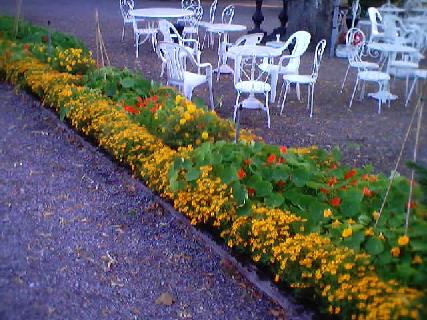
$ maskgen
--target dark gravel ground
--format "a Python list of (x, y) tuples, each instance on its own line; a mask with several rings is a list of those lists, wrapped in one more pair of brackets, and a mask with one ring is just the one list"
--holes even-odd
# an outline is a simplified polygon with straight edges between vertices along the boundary
[[(132, 178), (126, 169), (119, 166), (60, 122), (52, 112), (35, 105), (33, 100), (16, 96), (9, 86), (0, 83), (0, 315), (0, 319), (232, 319), (281, 319), (284, 313), (271, 301), (251, 287), (225, 260), (220, 258), (193, 233), (192, 228), (158, 206), (155, 197), (142, 183)], [(154, 303), (164, 293), (169, 293), (175, 302), (170, 306)]]

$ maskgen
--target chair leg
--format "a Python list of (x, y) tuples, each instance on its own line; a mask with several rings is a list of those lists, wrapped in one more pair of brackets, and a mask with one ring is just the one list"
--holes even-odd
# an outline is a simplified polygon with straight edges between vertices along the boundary
[(213, 95), (212, 83), (212, 79), (211, 75), (208, 79), (209, 95), (210, 103), (212, 111), (213, 110), (215, 109)]
[(135, 35), (135, 40), (136, 54), (136, 58), (140, 57), (139, 56), (139, 51), (138, 53), (139, 49), (139, 35), (137, 35), (136, 37)]
[(288, 81), (286, 84), (286, 87), (282, 103), (280, 115), (282, 115), (285, 103), (285, 102), (287, 95), (290, 85), (290, 84)]
[(279, 108), (280, 106), (279, 107), (281, 97), (282, 97), (284, 92), (285, 82), (283, 82), (281, 88), (280, 93), (278, 99), (277, 107)]
[(310, 117), (311, 119), (313, 115), (314, 103), (314, 90), (315, 84), (313, 83), (311, 87), (311, 104), (310, 113)]
[(311, 87), (309, 84), (307, 87), (307, 110), (311, 109), (310, 108), (311, 94), (310, 89), (311, 91)]
[(269, 128), (271, 127), (271, 123), (269, 111), (268, 100), (269, 102), (268, 96), (268, 92), (266, 92), (265, 97), (265, 106), (267, 115), (268, 127)]
[(363, 81), (361, 85), (360, 99), (360, 101), (363, 101), (365, 94), (366, 81)]
[(418, 78), (416, 77), (415, 77), (412, 85), (407, 96), (406, 103), (405, 102), (405, 107), (407, 107), (412, 95), (414, 90), (416, 87), (417, 82)]
[(233, 120), (234, 122), (236, 121), (237, 113), (239, 105), (240, 92), (238, 92), (236, 99), (234, 110)]
[(270, 74), (271, 78), (271, 82), (270, 80), (271, 86), (271, 91), (270, 102), (273, 104), (276, 98), (276, 93), (278, 80), (278, 76), (279, 76), (278, 72), (272, 70)]
[(298, 101), (301, 101), (301, 96), (300, 85), (298, 82), (296, 85), (296, 92)]
[(124, 40), (125, 30), (125, 22), (123, 25), (122, 31), (122, 35), (121, 40), (123, 41)]
[(339, 91), (343, 92), (344, 87), (346, 80), (347, 77), (350, 69), (350, 64), (349, 64), (346, 71), (345, 76), (342, 83), (341, 90)]
[(356, 91), (359, 81), (359, 80), (358, 76), (356, 79), (356, 83), (355, 83), (351, 99), (349, 105), (348, 109), (349, 108), (351, 108), (353, 101)]

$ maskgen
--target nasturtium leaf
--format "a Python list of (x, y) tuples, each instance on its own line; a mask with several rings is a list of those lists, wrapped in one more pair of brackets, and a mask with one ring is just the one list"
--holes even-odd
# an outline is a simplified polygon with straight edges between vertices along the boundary
[(281, 194), (274, 192), (270, 192), (272, 193), (264, 198), (265, 203), (268, 207), (275, 208), (279, 207), (283, 204), (284, 200), (284, 198)]
[(355, 231), (357, 232), (353, 232), (352, 236), (343, 240), (343, 244), (348, 247), (357, 251), (360, 250), (360, 246), (362, 242), (363, 242), (365, 238), (364, 233), (363, 231)]
[(234, 166), (227, 166), (225, 167), (221, 165), (219, 167), (218, 165), (216, 172), (221, 179), (223, 183), (228, 184), (238, 179), (237, 175), (238, 169)]
[(234, 183), (233, 181), (232, 188), (233, 196), (238, 206), (243, 206), (248, 198), (247, 190), (246, 189), (240, 182), (236, 181)]
[(252, 206), (252, 202), (248, 199), (243, 206), (238, 207), (236, 211), (237, 215), (240, 216), (249, 216), (251, 212)]
[(192, 167), (193, 168), (188, 169), (186, 173), (186, 180), (189, 181), (193, 181), (198, 179), (200, 175), (200, 170), (201, 169)]
[(135, 83), (135, 80), (131, 77), (128, 77), (121, 79), (120, 83), (124, 89), (125, 88), (128, 89), (134, 87)]
[(340, 193), (342, 202), (341, 203), (340, 209), (344, 217), (354, 217), (360, 212), (361, 202), (363, 198), (363, 194), (360, 191), (356, 190), (348, 190)]
[(376, 237), (370, 237), (366, 242), (364, 245), (364, 246), (366, 250), (369, 254), (374, 256), (379, 254), (383, 252), (384, 250), (384, 246), (383, 241), (379, 239)]
[(310, 174), (308, 169), (303, 167), (298, 167), (292, 171), (292, 180), (298, 188), (299, 187), (303, 187), (306, 183), (309, 178)]

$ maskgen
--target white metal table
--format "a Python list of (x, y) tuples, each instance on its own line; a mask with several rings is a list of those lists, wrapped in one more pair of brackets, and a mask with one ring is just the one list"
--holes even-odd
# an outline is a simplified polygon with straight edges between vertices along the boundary
[[(240, 72), (241, 56), (254, 56), (262, 58), (272, 59), (278, 57), (283, 53), (281, 49), (265, 46), (255, 45), (257, 46), (249, 45), (243, 45), (241, 46), (235, 46), (230, 48), (229, 52), (236, 56), (235, 62), (234, 75), (234, 83), (237, 83), (239, 80)], [(253, 93), (251, 93), (248, 98), (241, 102), (244, 108), (253, 109), (262, 109), (264, 105), (262, 102), (257, 99)]]
[(135, 9), (130, 11), (130, 14), (138, 18), (157, 19), (175, 19), (189, 17), (193, 16), (194, 12), (185, 9), (173, 8), (169, 8), (156, 7), (152, 8)]
[(381, 14), (396, 14), (394, 15), (400, 14), (405, 12), (405, 9), (397, 7), (386, 7), (384, 8), (378, 8)]
[(207, 28), (207, 31), (213, 33), (217, 33), (219, 37), (218, 52), (218, 68), (213, 71), (217, 73), (217, 79), (219, 79), (219, 75), (222, 73), (228, 74), (234, 72), (226, 63), (224, 55), (226, 51), (227, 47), (229, 43), (228, 37), (228, 33), (233, 32), (241, 32), (246, 30), (248, 28), (244, 25), (235, 24), (219, 23), (210, 24)]

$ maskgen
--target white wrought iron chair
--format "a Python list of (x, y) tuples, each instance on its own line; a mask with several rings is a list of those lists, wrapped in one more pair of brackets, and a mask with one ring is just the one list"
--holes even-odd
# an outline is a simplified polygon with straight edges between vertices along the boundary
[[(167, 85), (177, 86), (183, 93), (187, 99), (191, 100), (193, 89), (198, 86), (206, 83), (208, 85), (209, 93), (209, 103), (211, 108), (214, 109), (214, 105), (212, 87), (212, 66), (208, 63), (200, 63), (195, 60), (191, 52), (187, 48), (174, 43), (164, 42), (160, 42), (158, 48), (158, 54), (159, 56), (167, 67)], [(187, 61), (190, 61), (191, 64), (198, 69), (206, 69), (205, 74), (195, 73), (187, 71)]]
[[(241, 109), (261, 109), (267, 113), (267, 123), (269, 129), (271, 124), (270, 120), (269, 105), (269, 101), (268, 96), (271, 91), (271, 86), (268, 82), (268, 74), (257, 67), (265, 56), (261, 57), (256, 55), (248, 51), (237, 56), (236, 61), (235, 79), (234, 84), (237, 94), (234, 110), (234, 119), (236, 122), (237, 112)], [(255, 98), (255, 94), (264, 94), (265, 98), (265, 103), (260, 102)], [(249, 95), (244, 101), (239, 101), (242, 94)]]
[(136, 57), (139, 58), (139, 45), (144, 44), (147, 40), (151, 40), (153, 51), (156, 51), (157, 38), (157, 34), (158, 30), (155, 26), (153, 21), (147, 20), (138, 20), (134, 17), (132, 17), (132, 22), (134, 34), (135, 43), (136, 51)]
[(362, 69), (371, 70), (377, 70), (380, 68), (379, 64), (362, 60), (363, 53), (365, 48), (366, 40), (365, 36), (361, 29), (357, 28), (351, 28), (346, 35), (346, 49), (348, 60), (348, 65), (342, 84), (341, 88), (341, 92), (343, 91), (344, 87), (350, 68)]
[(281, 113), (282, 115), (287, 95), (291, 84), (302, 85), (308, 85), (308, 96), (307, 107), (310, 111), (310, 118), (313, 114), (314, 104), (314, 90), (315, 86), (318, 76), (320, 64), (321, 62), (326, 45), (326, 40), (322, 39), (317, 45), (315, 51), (312, 73), (308, 75), (290, 74), (285, 74), (283, 77), (284, 82), (282, 88), (285, 86), (285, 92), (283, 98), (280, 115)]
[[(279, 74), (287, 75), (292, 74), (299, 74), (299, 69), (301, 56), (305, 53), (310, 43), (311, 37), (310, 33), (306, 31), (297, 31), (290, 36), (282, 48), (283, 52), (293, 46), (291, 54), (283, 54), (280, 58), (278, 64), (274, 64), (270, 63), (266, 60), (258, 67), (270, 74), (271, 80), (272, 91), (271, 93), (270, 102), (274, 102), (276, 98), (276, 93)], [(300, 95), (299, 84), (297, 90), (298, 99), (300, 100)], [(286, 66), (283, 65), (287, 62)]]
[[(184, 47), (195, 57), (196, 61), (200, 64), (201, 52), (199, 49), (199, 42), (195, 39), (186, 39), (182, 38), (176, 29), (173, 24), (166, 20), (159, 20), (158, 25), (159, 30), (163, 37), (163, 42), (175, 43), (175, 42)], [(163, 62), (161, 68), (161, 76), (163, 76), (165, 66), (165, 62)]]
[(371, 23), (371, 32), (369, 42), (372, 42), (379, 41), (383, 40), (384, 35), (385, 34), (378, 29), (383, 29), (383, 27), (382, 23), (383, 19), (381, 14), (376, 7), (369, 7), (368, 9), (368, 13), (369, 19)]
[(200, 0), (182, 0), (181, 3), (182, 10), (183, 9), (188, 9), (190, 7), (194, 7), (201, 6)]
[(232, 5), (229, 5), (223, 9), (221, 18), (222, 23), (226, 23), (231, 24), (233, 20), (235, 12), (235, 6), (231, 4)]
[(415, 69), (417, 70), (413, 70), (411, 75), (414, 79), (406, 99), (405, 106), (406, 108), (411, 98), (414, 91), (415, 89), (416, 91), (418, 81), (421, 80), (427, 81), (427, 69)]
[(185, 21), (187, 21), (186, 25), (183, 30), (183, 37), (186, 38), (191, 38), (195, 37), (199, 42), (199, 29), (200, 21), (202, 20), (203, 16), (203, 8), (202, 6), (198, 6), (196, 7), (192, 6), (186, 9), (189, 10), (193, 11), (194, 15), (190, 17)]
[(215, 20), (215, 16), (218, 0), (213, 0), (210, 7), (209, 14), (209, 21), (201, 21), (198, 26), (201, 26), (205, 28), (205, 32), (202, 44), (202, 48), (204, 48), (205, 40), (206, 42), (206, 37), (208, 37), (208, 47), (213, 46), (213, 33), (206, 30), (210, 27), (209, 26), (213, 24)]
[(133, 22), (133, 17), (130, 13), (130, 11), (134, 9), (134, 1), (132, 0), (120, 0), (120, 8), (123, 19), (122, 38), (121, 36), (122, 41), (123, 41), (125, 33), (125, 28), (126, 24), (132, 24)]

